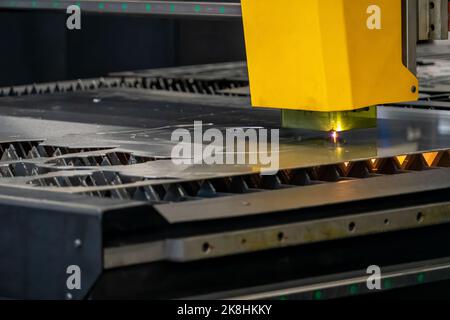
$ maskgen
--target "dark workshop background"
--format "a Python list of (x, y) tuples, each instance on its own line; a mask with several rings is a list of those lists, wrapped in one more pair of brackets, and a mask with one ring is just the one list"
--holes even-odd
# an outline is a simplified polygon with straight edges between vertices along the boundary
[(0, 86), (4, 86), (80, 78), (99, 77), (110, 72), (207, 63), (243, 60), (245, 56), (242, 22), (238, 19), (227, 20), (195, 19), (178, 19), (156, 18), (147, 16), (95, 15), (82, 14), (82, 30), (70, 31), (66, 28), (67, 14), (52, 12), (34, 12), (0, 11)]

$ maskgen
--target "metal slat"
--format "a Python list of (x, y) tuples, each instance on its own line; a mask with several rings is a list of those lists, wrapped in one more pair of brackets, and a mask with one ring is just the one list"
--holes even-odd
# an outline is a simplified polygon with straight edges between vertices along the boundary
[(188, 297), (188, 299), (198, 300), (219, 299), (246, 300), (265, 300), (269, 299), (296, 300), (317, 300), (339, 298), (368, 294), (380, 293), (382, 291), (386, 291), (404, 288), (409, 286), (422, 285), (450, 279), (450, 258), (447, 257), (442, 259), (430, 260), (398, 265), (388, 266), (383, 268), (384, 271), (380, 281), (383, 287), (379, 290), (369, 290), (367, 283), (367, 270), (362, 270), (351, 272), (313, 278), (298, 280), (258, 287), (240, 289), (233, 291), (215, 293), (203, 296)]
[(450, 188), (450, 168), (438, 168), (434, 170), (428, 170), (395, 175), (389, 175), (340, 183), (329, 183), (304, 187), (283, 189), (271, 191), (266, 195), (259, 193), (252, 193), (208, 200), (156, 205), (155, 207), (170, 223), (180, 223), (188, 221), (200, 221), (221, 219), (224, 217), (233, 218), (285, 211), (303, 209), (328, 205), (335, 205), (348, 202), (365, 201), (408, 194), (425, 192)]

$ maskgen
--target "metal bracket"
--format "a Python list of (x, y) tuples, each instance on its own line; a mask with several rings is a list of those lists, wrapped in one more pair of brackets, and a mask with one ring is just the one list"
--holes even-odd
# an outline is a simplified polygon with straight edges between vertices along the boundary
[(418, 10), (419, 14), (418, 19), (418, 40), (443, 40), (448, 39), (448, 0), (418, 0)]

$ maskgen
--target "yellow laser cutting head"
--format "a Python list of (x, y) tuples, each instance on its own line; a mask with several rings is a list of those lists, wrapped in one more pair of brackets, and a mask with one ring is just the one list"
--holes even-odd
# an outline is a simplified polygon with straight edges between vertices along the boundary
[(418, 100), (418, 80), (402, 63), (402, 0), (242, 0), (243, 17), (252, 106), (296, 110), (303, 110), (329, 112), (353, 110), (380, 104)]

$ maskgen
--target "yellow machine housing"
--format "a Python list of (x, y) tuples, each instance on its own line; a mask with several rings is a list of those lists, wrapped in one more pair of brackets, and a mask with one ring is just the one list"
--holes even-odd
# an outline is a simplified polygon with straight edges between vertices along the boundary
[(242, 0), (243, 17), (252, 106), (294, 110), (329, 112), (354, 110), (379, 104), (418, 100), (418, 81), (413, 73), (404, 66), (402, 60), (402, 0), (276, 0)]

